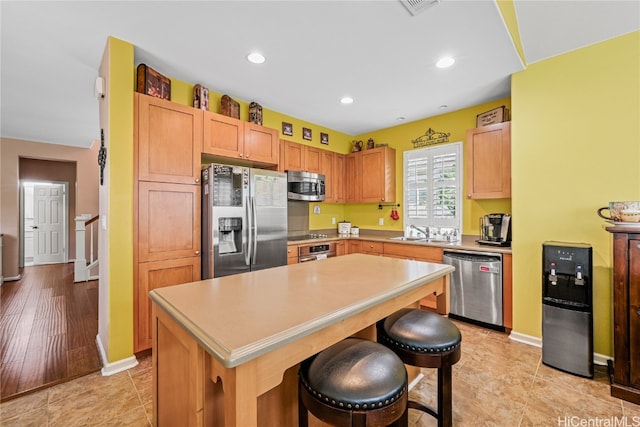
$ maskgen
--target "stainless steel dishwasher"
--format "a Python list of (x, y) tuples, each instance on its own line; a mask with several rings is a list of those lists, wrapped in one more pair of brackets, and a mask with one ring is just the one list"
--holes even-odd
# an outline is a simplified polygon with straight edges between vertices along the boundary
[(445, 250), (443, 257), (443, 263), (455, 266), (455, 271), (451, 274), (450, 293), (450, 314), (452, 318), (459, 318), (492, 327), (495, 329), (504, 330), (503, 315), (503, 289), (502, 266), (502, 253), (497, 253), (456, 250)]

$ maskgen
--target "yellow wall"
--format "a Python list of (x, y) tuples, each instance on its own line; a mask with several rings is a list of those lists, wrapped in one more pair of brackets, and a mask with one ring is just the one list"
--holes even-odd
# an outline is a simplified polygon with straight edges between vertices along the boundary
[(133, 45), (115, 38), (110, 38), (109, 43), (109, 129), (107, 133), (109, 137), (108, 163), (109, 171), (108, 210), (108, 238), (109, 242), (108, 289), (108, 336), (107, 357), (110, 362), (121, 360), (133, 354), (133, 169), (133, 96), (132, 89), (134, 85), (133, 61), (134, 53)]
[[(438, 132), (450, 133), (449, 142), (465, 141), (467, 129), (475, 128), (477, 115), (503, 105), (510, 109), (511, 103), (509, 97), (492, 102), (437, 116), (357, 136), (354, 140), (363, 140), (365, 145), (369, 138), (373, 138), (375, 143), (385, 143), (396, 150), (396, 203), (402, 204), (403, 196), (403, 152), (414, 148), (411, 141), (423, 135), (430, 128)], [(344, 219), (350, 221), (361, 228), (366, 229), (393, 231), (402, 231), (402, 206), (397, 209), (401, 219), (397, 221), (390, 219), (391, 207), (384, 207), (381, 211), (376, 204), (348, 204), (344, 206)], [(510, 199), (494, 200), (470, 200), (465, 197), (463, 201), (463, 234), (479, 234), (478, 219), (482, 215), (493, 212), (511, 212)], [(314, 215), (310, 212), (311, 229), (320, 229), (337, 227), (331, 224), (331, 218), (337, 210), (331, 209), (321, 209), (321, 215)], [(383, 218), (384, 226), (379, 226), (378, 218)]]
[(530, 65), (526, 70), (512, 76), (512, 206), (514, 221), (513, 261), (514, 331), (533, 336), (541, 337), (541, 244), (548, 240), (590, 243), (593, 247), (594, 281), (594, 349), (597, 353), (612, 355), (611, 235), (603, 229), (605, 224), (595, 213), (598, 208), (616, 200), (640, 200), (640, 31), (630, 34)]

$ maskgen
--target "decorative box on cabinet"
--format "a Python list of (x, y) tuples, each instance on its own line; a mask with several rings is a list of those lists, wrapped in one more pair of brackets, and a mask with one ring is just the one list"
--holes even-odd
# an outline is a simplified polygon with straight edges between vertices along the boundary
[(135, 92), (134, 97), (135, 104), (134, 113), (134, 133), (136, 141), (134, 157), (137, 168), (137, 179), (141, 180), (189, 184), (200, 183), (200, 166), (202, 146), (202, 110), (196, 109)]
[(616, 226), (606, 228), (613, 236), (613, 290), (614, 338), (614, 358), (613, 381), (611, 385), (611, 395), (640, 405), (640, 229), (633, 227)]
[(279, 163), (279, 146), (278, 131), (273, 129), (219, 114), (210, 112), (204, 112), (203, 150), (205, 154), (243, 160), (255, 164), (274, 165)]
[(498, 199), (511, 197), (511, 153), (510, 122), (504, 122), (468, 130), (467, 134), (466, 147), (465, 153), (467, 197), (473, 199)]

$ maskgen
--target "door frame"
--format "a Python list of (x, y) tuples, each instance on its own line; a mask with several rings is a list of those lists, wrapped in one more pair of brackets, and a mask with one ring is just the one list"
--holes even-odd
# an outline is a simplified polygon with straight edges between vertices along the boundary
[(23, 269), (25, 262), (25, 256), (24, 252), (25, 246), (25, 220), (24, 216), (25, 212), (24, 205), (25, 207), (24, 186), (25, 183), (43, 184), (55, 184), (62, 185), (64, 189), (63, 202), (63, 236), (64, 240), (63, 244), (65, 249), (64, 252), (64, 259), (62, 263), (69, 263), (69, 229), (68, 225), (69, 217), (69, 200), (68, 195), (69, 187), (69, 183), (65, 181), (39, 180), (29, 179), (20, 179), (19, 182), (19, 267)]

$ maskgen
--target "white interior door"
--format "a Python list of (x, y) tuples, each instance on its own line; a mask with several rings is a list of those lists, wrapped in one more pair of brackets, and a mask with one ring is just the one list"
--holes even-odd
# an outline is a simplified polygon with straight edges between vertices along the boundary
[(33, 225), (34, 251), (34, 264), (61, 263), (65, 262), (65, 234), (64, 195), (64, 185), (60, 184), (54, 184), (42, 185), (36, 184), (34, 187), (34, 221)]

